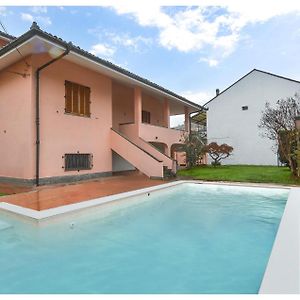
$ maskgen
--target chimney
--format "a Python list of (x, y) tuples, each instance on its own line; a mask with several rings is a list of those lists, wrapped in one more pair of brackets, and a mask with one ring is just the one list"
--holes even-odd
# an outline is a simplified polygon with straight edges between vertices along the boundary
[(218, 96), (220, 92), (220, 90), (218, 89), (216, 89), (216, 96)]

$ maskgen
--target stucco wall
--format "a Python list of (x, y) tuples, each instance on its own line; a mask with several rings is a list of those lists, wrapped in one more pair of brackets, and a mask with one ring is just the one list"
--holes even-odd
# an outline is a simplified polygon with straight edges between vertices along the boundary
[[(113, 127), (119, 130), (119, 124), (125, 123), (134, 122), (134, 89), (118, 83), (114, 82), (112, 83), (113, 123)], [(163, 126), (163, 103), (159, 100), (154, 97), (144, 93), (142, 95), (142, 109), (151, 113), (151, 124), (156, 125)]]
[(134, 122), (134, 89), (114, 82), (112, 84), (112, 104), (113, 118), (112, 123), (113, 121), (113, 127), (118, 130), (119, 128), (119, 124), (125, 123)]
[[(95, 72), (83, 68), (64, 60), (60, 60), (42, 71), (40, 78), (40, 92), (41, 90), (40, 105), (41, 142), (40, 149), (41, 153), (40, 158), (40, 178), (46, 177), (106, 172), (112, 171), (112, 156), (110, 148), (110, 129), (112, 125), (112, 112), (111, 108), (112, 88), (111, 79)], [(91, 88), (91, 118), (64, 114), (65, 108), (65, 80), (70, 81), (87, 86)], [(62, 156), (66, 153), (75, 153), (78, 151), (81, 153), (93, 153), (93, 166), (92, 170), (76, 171), (71, 171), (65, 172), (63, 168), (64, 162)], [(40, 57), (35, 56), (33, 60), (35, 65), (41, 64)]]
[(163, 126), (164, 119), (163, 118), (163, 102), (147, 94), (142, 93), (142, 109), (151, 113), (150, 122), (150, 124), (155, 125)]
[[(209, 142), (215, 141), (219, 143), (227, 143), (234, 147), (234, 152), (232, 156), (223, 161), (224, 164), (243, 164), (266, 165), (277, 165), (277, 155), (273, 150), (276, 148), (273, 142), (268, 139), (261, 136), (261, 132), (258, 127), (260, 120), (262, 111), (267, 101), (274, 105), (278, 99), (293, 96), (296, 92), (300, 92), (300, 84), (295, 82), (283, 79), (257, 71), (254, 71), (249, 75), (212, 101), (207, 106), (209, 109), (207, 113), (207, 134)], [(248, 110), (242, 110), (242, 106), (248, 106)]]
[[(30, 179), (34, 177), (34, 134), (32, 130), (34, 123), (34, 117), (32, 109), (32, 88), (31, 90), (32, 78), (31, 67), (27, 67), (23, 61), (21, 61), (0, 72), (0, 160), (0, 177), (10, 177), (24, 179)], [(20, 75), (25, 72), (28, 76), (25, 78)], [(25, 59), (30, 65), (30, 57)], [(10, 72), (20, 72), (18, 74)]]

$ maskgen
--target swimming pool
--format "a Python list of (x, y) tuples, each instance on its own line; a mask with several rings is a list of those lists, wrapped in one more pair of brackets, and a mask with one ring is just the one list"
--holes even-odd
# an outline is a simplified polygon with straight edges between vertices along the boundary
[(101, 208), (91, 210), (79, 215), (68, 215), (38, 225), (27, 220), (0, 211), (0, 293), (196, 293), (257, 293), (260, 286), (288, 195), (289, 190), (260, 188), (224, 186), (184, 183), (167, 189), (110, 204), (105, 204)]

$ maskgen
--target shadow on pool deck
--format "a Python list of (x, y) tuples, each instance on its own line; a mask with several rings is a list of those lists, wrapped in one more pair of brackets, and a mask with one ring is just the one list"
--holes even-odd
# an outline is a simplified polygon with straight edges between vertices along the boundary
[(0, 197), (0, 202), (5, 202), (36, 210), (43, 210), (93, 199), (101, 197), (139, 189), (154, 186), (165, 183), (163, 180), (156, 180), (150, 179), (144, 175), (135, 173), (134, 174), (109, 177), (77, 183), (63, 185), (49, 186), (44, 186), (17, 194), (9, 195)]

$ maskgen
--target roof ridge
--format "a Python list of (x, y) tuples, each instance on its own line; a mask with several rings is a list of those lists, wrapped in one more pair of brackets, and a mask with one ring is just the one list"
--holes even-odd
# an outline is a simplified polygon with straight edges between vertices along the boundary
[(252, 71), (256, 71), (269, 75), (284, 79), (292, 81), (299, 83), (300, 83), (300, 81), (298, 80), (287, 77), (273, 73), (259, 69), (255, 69), (257, 68), (253, 69)]
[(215, 96), (203, 105), (204, 107), (219, 96), (228, 90), (236, 84), (242, 80), (253, 72), (256, 71), (262, 73), (279, 78), (291, 81), (298, 83), (300, 83), (300, 81), (290, 78), (279, 75), (269, 72), (265, 71), (255, 68), (253, 68), (253, 69), (241, 77), (237, 80), (222, 91), (219, 94)]

